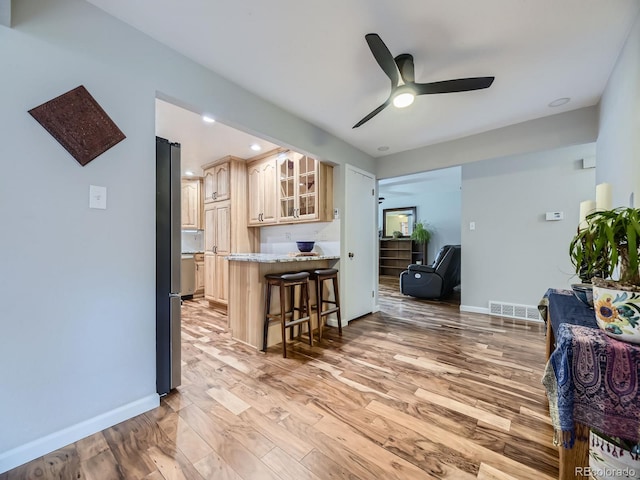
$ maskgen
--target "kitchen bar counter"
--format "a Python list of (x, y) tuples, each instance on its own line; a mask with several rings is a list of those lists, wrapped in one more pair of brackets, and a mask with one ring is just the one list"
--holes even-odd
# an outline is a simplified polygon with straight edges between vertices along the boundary
[[(268, 263), (295, 262), (299, 262), (323, 260), (338, 260), (340, 256), (330, 255), (316, 255), (312, 256), (308, 255), (304, 256), (292, 254), (278, 254), (256, 253), (241, 253), (237, 254), (232, 254), (224, 258), (231, 261), (245, 262)], [(303, 270), (307, 267), (301, 266)]]
[[(297, 256), (282, 254), (245, 253), (247, 254), (232, 254), (226, 257), (229, 262), (229, 300), (228, 309), (229, 325), (233, 338), (261, 350), (262, 346), (262, 335), (264, 318), (265, 286), (264, 275), (272, 273), (281, 273), (333, 267), (340, 257), (333, 255), (303, 256)], [(269, 328), (268, 347), (282, 342), (280, 327), (276, 323)], [(279, 308), (279, 301), (275, 293), (272, 299), (272, 312)], [(310, 292), (312, 305), (314, 302), (315, 296), (312, 288)], [(317, 320), (313, 314), (312, 321), (317, 329)]]

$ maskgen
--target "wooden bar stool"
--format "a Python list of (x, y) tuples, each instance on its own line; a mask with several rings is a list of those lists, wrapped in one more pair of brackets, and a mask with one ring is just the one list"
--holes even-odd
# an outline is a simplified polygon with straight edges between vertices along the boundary
[[(322, 331), (325, 317), (336, 312), (337, 318), (339, 335), (342, 336), (342, 331), (338, 282), (338, 269), (318, 269), (311, 272), (311, 280), (315, 281), (316, 295), (316, 305), (311, 307), (316, 309), (318, 320), (318, 337), (320, 342), (322, 336)], [(334, 295), (334, 299), (325, 298), (324, 293), (324, 281), (332, 281)], [(333, 307), (324, 309), (325, 305), (333, 305)]]
[[(263, 353), (267, 348), (268, 328), (271, 323), (278, 321), (281, 325), (283, 350), (283, 357), (287, 358), (286, 343), (286, 328), (290, 328), (293, 336), (293, 327), (298, 325), (298, 338), (300, 338), (303, 323), (307, 323), (309, 335), (309, 345), (313, 347), (312, 330), (309, 300), (309, 280), (310, 274), (306, 271), (296, 273), (272, 274), (265, 275), (266, 284), (265, 307), (265, 314), (263, 332)], [(279, 287), (280, 305), (280, 313), (271, 313), (271, 305), (272, 287)], [(296, 287), (300, 287), (299, 292), (298, 304), (296, 307)], [(287, 290), (289, 290), (289, 303), (287, 306)], [(296, 318), (295, 312), (299, 313)]]

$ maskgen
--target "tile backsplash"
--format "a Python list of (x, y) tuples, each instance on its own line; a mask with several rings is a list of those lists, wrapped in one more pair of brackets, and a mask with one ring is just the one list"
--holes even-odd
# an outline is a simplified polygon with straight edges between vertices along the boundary
[(182, 231), (181, 240), (181, 248), (183, 253), (204, 252), (204, 231), (200, 230), (197, 231), (193, 230)]
[(331, 222), (308, 223), (293, 225), (282, 225), (266, 227), (261, 227), (261, 236), (260, 253), (268, 253), (285, 254), (298, 251), (295, 241), (314, 241), (315, 245), (313, 251), (321, 254), (330, 255), (340, 255), (340, 220), (335, 220)]

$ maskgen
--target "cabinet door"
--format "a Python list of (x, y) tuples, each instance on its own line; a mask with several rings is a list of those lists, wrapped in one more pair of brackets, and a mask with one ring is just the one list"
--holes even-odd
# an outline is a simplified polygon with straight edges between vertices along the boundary
[(216, 256), (213, 254), (205, 254), (204, 261), (204, 274), (205, 278), (204, 283), (204, 295), (206, 299), (211, 300), (215, 300), (214, 292), (216, 269)]
[(200, 229), (200, 180), (183, 179), (181, 187), (181, 207), (182, 229)]
[(248, 166), (247, 177), (248, 175), (248, 225), (260, 226), (263, 210), (262, 208), (264, 199), (264, 194), (262, 172), (262, 164), (258, 163), (253, 163)]
[(196, 270), (195, 289), (196, 293), (203, 292), (205, 285), (205, 272), (204, 261), (200, 262), (196, 262)]
[(278, 200), (277, 191), (277, 181), (276, 160), (270, 160), (265, 162), (261, 165), (262, 195), (263, 200), (262, 205), (262, 224), (275, 224), (277, 221), (277, 204)]
[(228, 262), (223, 255), (215, 255), (215, 264), (214, 283), (213, 296), (215, 301), (222, 304), (228, 304)]
[(317, 192), (318, 182), (318, 161), (308, 156), (303, 156), (298, 159), (296, 183), (297, 189), (297, 206), (296, 219), (300, 221), (311, 220), (318, 218), (318, 196)]
[(213, 167), (214, 185), (215, 190), (214, 193), (214, 201), (219, 201), (228, 200), (230, 195), (230, 165), (229, 161), (224, 163), (220, 164)]
[(288, 156), (278, 159), (277, 163), (278, 167), (278, 190), (279, 202), (278, 221), (281, 223), (291, 223), (295, 221), (296, 217), (297, 202), (296, 175), (296, 161), (290, 157), (294, 156), (294, 152), (289, 152)]
[(222, 202), (224, 203), (217, 204), (214, 210), (215, 212), (215, 224), (214, 228), (215, 242), (215, 254), (225, 256), (230, 254), (231, 244), (230, 206), (230, 202)]
[(254, 226), (260, 226), (274, 224), (277, 222), (277, 206), (276, 160), (272, 157), (265, 160), (256, 162), (249, 165), (247, 175), (248, 175), (249, 213), (248, 224)]
[(216, 210), (211, 206), (207, 206), (204, 212), (205, 213), (204, 224), (204, 247), (205, 253), (209, 253), (213, 254), (215, 252), (216, 240)]
[(209, 203), (214, 201), (214, 194), (215, 190), (213, 169), (209, 169), (204, 172), (203, 183), (203, 187), (204, 191), (203, 198), (204, 204)]

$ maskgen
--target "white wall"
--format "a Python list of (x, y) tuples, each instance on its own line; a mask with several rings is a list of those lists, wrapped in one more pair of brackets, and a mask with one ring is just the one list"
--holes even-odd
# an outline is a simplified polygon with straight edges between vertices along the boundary
[(602, 97), (600, 107), (600, 126), (597, 144), (597, 183), (608, 182), (613, 185), (613, 206), (630, 206), (630, 196), (633, 192), (635, 197), (634, 207), (640, 207), (640, 15), (634, 25), (612, 73)]
[[(567, 147), (550, 151), (506, 157), (468, 164), (462, 167), (462, 277), (461, 308), (487, 309), (490, 300), (536, 306), (548, 287), (565, 288), (577, 281), (568, 253), (570, 240), (575, 233), (578, 221), (580, 201), (595, 198), (595, 169), (583, 169), (581, 158), (594, 155), (595, 143), (581, 146)], [(562, 211), (565, 218), (561, 221), (545, 221), (545, 212)], [(469, 222), (475, 222), (476, 230), (470, 231)]]
[(379, 179), (461, 165), (477, 161), (539, 151), (549, 150), (565, 146), (585, 144), (596, 140), (598, 131), (598, 114), (596, 106), (580, 109), (533, 120), (467, 137), (379, 158), (376, 173)]
[[(344, 185), (340, 166), (348, 162), (373, 172), (373, 159), (319, 129), (254, 96), (80, 0), (22, 0), (13, 4), (12, 17), (13, 29), (0, 26), (0, 63), (3, 67), (0, 118), (2, 174), (0, 178), (0, 216), (3, 228), (0, 238), (0, 290), (4, 295), (0, 307), (0, 377), (3, 383), (0, 398), (0, 472), (156, 405), (155, 382), (155, 144), (154, 105), (156, 95), (212, 112), (228, 125), (238, 126), (337, 164), (335, 205), (342, 208)], [(81, 167), (26, 111), (81, 84), (85, 85), (128, 138), (85, 167)], [(89, 184), (108, 187), (108, 210), (88, 210)]]

